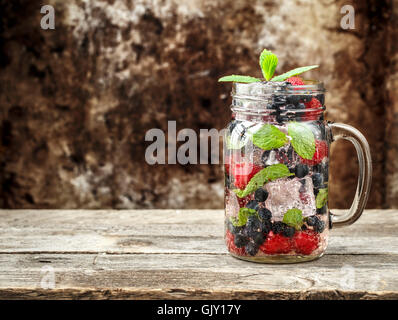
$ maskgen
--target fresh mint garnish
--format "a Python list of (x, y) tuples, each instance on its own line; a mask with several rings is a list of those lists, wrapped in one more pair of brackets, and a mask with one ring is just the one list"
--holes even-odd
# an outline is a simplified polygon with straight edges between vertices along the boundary
[(294, 175), (294, 174), (290, 172), (287, 166), (283, 164), (274, 164), (263, 169), (253, 176), (249, 182), (246, 186), (244, 190), (236, 189), (233, 190), (240, 199), (248, 195), (264, 185), (267, 182), (286, 177)]
[(313, 158), (315, 151), (315, 138), (313, 133), (307, 125), (303, 123), (293, 122), (288, 123), (288, 135), (292, 138), (291, 143), (294, 149), (302, 158), (311, 160)]
[(313, 69), (319, 67), (318, 65), (314, 65), (312, 66), (300, 67), (287, 72), (281, 75), (275, 77), (270, 81), (276, 82), (280, 82), (284, 81), (289, 78), (295, 76)]
[(296, 208), (292, 208), (294, 209), (290, 209), (284, 214), (282, 222), (290, 226), (295, 228), (296, 230), (300, 230), (302, 225), (303, 225), (303, 220), (302, 211)]
[(260, 79), (249, 76), (237, 75), (231, 75), (229, 76), (225, 76), (219, 79), (218, 81), (221, 82), (232, 82), (249, 83), (259, 82), (262, 80)]
[(261, 54), (259, 60), (259, 62), (264, 78), (268, 81), (272, 78), (275, 72), (276, 67), (278, 63), (278, 60), (277, 56), (270, 51), (264, 49)]
[[(276, 68), (278, 63), (278, 59), (276, 55), (270, 51), (265, 48), (261, 53), (259, 59), (259, 63), (264, 77), (267, 81), (280, 82), (284, 81), (289, 78), (300, 74), (318, 67), (318, 65), (307, 66), (305, 67), (300, 67), (287, 72), (278, 76), (273, 77)], [(254, 77), (241, 75), (231, 75), (229, 76), (224, 76), (217, 81), (222, 82), (233, 82), (248, 83), (259, 82), (263, 80)]]
[(253, 134), (251, 138), (253, 142), (253, 144), (264, 150), (269, 150), (279, 148), (283, 146), (288, 140), (285, 134), (278, 129), (274, 126), (269, 124), (265, 124), (257, 131)]
[(252, 215), (256, 214), (256, 211), (253, 209), (251, 209), (243, 207), (244, 208), (240, 208), (238, 215), (238, 217), (231, 217), (230, 220), (232, 224), (236, 227), (240, 227), (245, 225), (249, 216)]
[(316, 208), (321, 209), (319, 208), (323, 208), (326, 204), (328, 199), (328, 189), (326, 188), (322, 189), (320, 189), (317, 195), (316, 200)]

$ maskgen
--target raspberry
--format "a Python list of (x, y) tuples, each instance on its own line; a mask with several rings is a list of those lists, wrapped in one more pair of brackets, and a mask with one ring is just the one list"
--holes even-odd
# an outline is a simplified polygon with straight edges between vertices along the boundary
[(227, 229), (225, 237), (226, 245), (228, 249), (228, 251), (236, 255), (243, 256), (241, 255), (245, 255), (245, 248), (237, 248), (234, 243), (234, 237), (232, 233), (228, 230)]
[(234, 185), (240, 189), (244, 189), (253, 176), (262, 169), (262, 168), (251, 163), (245, 162), (241, 162), (243, 163), (233, 163), (230, 169), (229, 167), (229, 170), (231, 170), (233, 175), (234, 175), (235, 180)]
[(304, 83), (302, 79), (300, 77), (296, 76), (294, 77), (288, 78), (286, 81), (290, 83), (294, 86), (299, 86), (304, 85)]
[(328, 156), (328, 144), (324, 141), (320, 140), (316, 140), (315, 143), (316, 147), (314, 155), (312, 159), (311, 160), (300, 157), (302, 163), (313, 166), (319, 164), (324, 158)]
[[(318, 99), (314, 98), (312, 98), (309, 102), (305, 103), (304, 102), (306, 110), (307, 109), (318, 109), (322, 110), (322, 105)], [(320, 111), (306, 111), (303, 117), (305, 121), (317, 120), (319, 117)]]
[(252, 198), (251, 195), (249, 195), (243, 198), (239, 198), (238, 196), (238, 201), (240, 208), (242, 208), (246, 206), (246, 205), (251, 199)]
[(296, 232), (292, 240), (294, 248), (297, 252), (302, 254), (307, 255), (311, 254), (318, 246), (319, 241), (319, 237), (315, 232), (310, 230), (308, 230), (304, 231)]
[(267, 254), (272, 254), (287, 253), (291, 251), (291, 243), (290, 239), (279, 234), (275, 234), (271, 231), (270, 233), (269, 231), (268, 237), (264, 244), (261, 245), (259, 249), (263, 252)]

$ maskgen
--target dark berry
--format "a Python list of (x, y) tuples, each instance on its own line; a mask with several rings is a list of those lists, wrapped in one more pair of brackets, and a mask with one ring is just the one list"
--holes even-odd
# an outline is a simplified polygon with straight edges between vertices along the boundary
[(260, 221), (255, 215), (252, 215), (248, 217), (246, 225), (247, 229), (251, 230), (256, 231), (260, 230), (261, 226), (261, 222)]
[(297, 164), (294, 170), (295, 176), (299, 178), (302, 178), (309, 174), (309, 169), (307, 165), (303, 164)]
[(304, 231), (308, 229), (306, 225), (304, 223), (301, 228), (302, 231)]
[(268, 197), (268, 192), (264, 189), (260, 188), (255, 191), (255, 195), (254, 197), (257, 202), (262, 202), (266, 201), (266, 200)]
[(245, 247), (245, 249), (246, 253), (247, 253), (252, 256), (255, 256), (257, 254), (259, 247), (255, 243), (249, 242)]
[(295, 232), (295, 228), (290, 226), (285, 226), (282, 232), (282, 235), (286, 237), (291, 238), (294, 236)]
[(309, 226), (313, 226), (317, 224), (319, 220), (320, 219), (316, 216), (311, 216), (307, 218), (306, 221), (307, 225)]
[(238, 233), (239, 234), (235, 234), (234, 241), (234, 243), (237, 248), (241, 248), (245, 246), (249, 241), (249, 238), (242, 234)]
[(275, 234), (279, 234), (284, 230), (285, 224), (283, 222), (277, 221), (272, 224), (272, 230)]
[(257, 201), (255, 200), (250, 200), (246, 205), (247, 208), (256, 210), (257, 211), (259, 207), (259, 205)]
[(314, 231), (318, 233), (322, 233), (323, 232), (325, 228), (325, 224), (324, 221), (318, 219), (317, 223), (314, 226)]
[(297, 109), (305, 110), (304, 109), (306, 108), (304, 103), (300, 103), (297, 105)]
[(264, 221), (270, 221), (272, 217), (272, 215), (271, 211), (266, 208), (261, 208), (260, 210), (259, 208), (258, 214), (261, 220)]
[(259, 245), (263, 244), (266, 238), (266, 236), (261, 232), (256, 232), (258, 233), (254, 234), (252, 238), (255, 244)]
[(262, 221), (261, 224), (261, 230), (264, 234), (268, 234), (272, 229), (272, 223), (269, 221)]
[(327, 207), (326, 209), (327, 206), (326, 205), (324, 206), (323, 207), (316, 210), (316, 213), (321, 215), (326, 214), (327, 210), (326, 211)]
[(272, 150), (268, 150), (264, 151), (261, 157), (261, 161), (264, 166), (266, 166), (266, 163), (270, 155), (271, 151)]
[(323, 176), (319, 173), (313, 173), (312, 178), (313, 184), (315, 188), (322, 188), (323, 186)]

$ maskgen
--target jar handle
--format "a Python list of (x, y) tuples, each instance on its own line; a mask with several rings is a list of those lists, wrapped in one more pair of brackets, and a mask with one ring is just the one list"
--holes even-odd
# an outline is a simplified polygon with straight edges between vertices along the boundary
[(339, 123), (329, 123), (333, 137), (333, 141), (336, 141), (340, 139), (344, 139), (352, 142), (355, 147), (357, 153), (359, 164), (359, 172), (357, 188), (356, 190), (354, 199), (350, 209), (346, 214), (338, 215), (332, 215), (332, 222), (335, 227), (339, 227), (353, 224), (362, 214), (368, 199), (370, 190), (372, 175), (372, 163), (369, 145), (366, 139), (358, 130), (351, 126)]

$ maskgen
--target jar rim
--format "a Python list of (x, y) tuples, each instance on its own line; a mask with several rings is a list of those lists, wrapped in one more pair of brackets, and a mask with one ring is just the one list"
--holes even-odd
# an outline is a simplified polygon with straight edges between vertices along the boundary
[(287, 82), (279, 82), (265, 81), (249, 83), (243, 83), (235, 82), (233, 83), (231, 95), (236, 98), (245, 98), (254, 99), (258, 98), (260, 100), (267, 98), (276, 93), (280, 95), (299, 95), (308, 93), (313, 94), (324, 94), (326, 90), (323, 83), (315, 80), (303, 80), (304, 85), (300, 85), (294, 86)]

